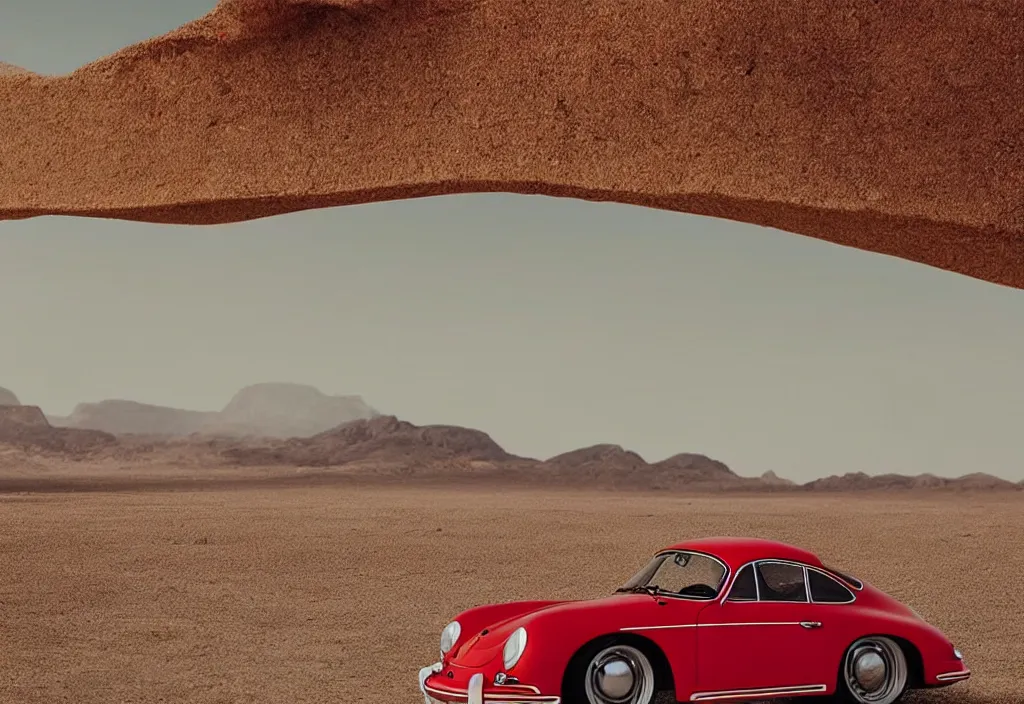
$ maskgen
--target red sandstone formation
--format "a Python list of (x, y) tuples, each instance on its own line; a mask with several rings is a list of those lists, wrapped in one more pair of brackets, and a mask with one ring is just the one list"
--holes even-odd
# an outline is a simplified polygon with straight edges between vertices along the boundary
[(908, 0), (904, 2), (722, 0), (597, 0), (587, 3), (558, 0), (231, 0), (196, 22), (60, 77), (21, 73), (0, 75), (0, 217), (21, 218), (54, 213), (180, 223), (224, 223), (309, 208), (456, 192), (511, 191), (619, 201), (763, 224), (905, 258), (1015, 287), (1024, 287), (1024, 8), (1018, 0)]

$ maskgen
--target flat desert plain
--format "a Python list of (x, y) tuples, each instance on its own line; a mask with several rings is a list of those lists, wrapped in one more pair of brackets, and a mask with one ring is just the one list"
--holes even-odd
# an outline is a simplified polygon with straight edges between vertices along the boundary
[(22, 704), (87, 703), (419, 702), (416, 669), (435, 660), (441, 627), (459, 610), (489, 601), (540, 598), (587, 598), (609, 594), (659, 548), (686, 537), (726, 534), (768, 537), (797, 543), (901, 598), (942, 629), (964, 650), (975, 679), (947, 690), (910, 697), (907, 701), (968, 704), (1024, 702), (1024, 504), (1018, 494), (698, 496), (485, 487), (468, 488), (358, 485), (276, 486), (255, 484), (207, 489), (0, 494), (0, 701)]

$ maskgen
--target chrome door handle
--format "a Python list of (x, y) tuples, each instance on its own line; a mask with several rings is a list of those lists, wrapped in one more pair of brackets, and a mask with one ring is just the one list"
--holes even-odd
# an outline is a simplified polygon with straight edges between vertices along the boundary
[(798, 624), (802, 627), (806, 629), (816, 629), (822, 627), (822, 622), (803, 621)]

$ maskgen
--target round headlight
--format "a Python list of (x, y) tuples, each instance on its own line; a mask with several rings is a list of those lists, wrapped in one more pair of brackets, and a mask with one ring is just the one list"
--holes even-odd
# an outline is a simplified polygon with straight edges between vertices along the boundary
[(963, 661), (964, 658), (962, 653), (958, 648), (954, 647), (953, 652), (957, 660)]
[(520, 627), (509, 636), (504, 646), (502, 655), (505, 669), (511, 669), (520, 659), (525, 649), (527, 641), (527, 634), (524, 628)]
[(452, 648), (459, 638), (461, 631), (461, 627), (458, 621), (453, 621), (446, 625), (442, 632), (440, 640), (440, 648), (442, 655), (447, 654)]

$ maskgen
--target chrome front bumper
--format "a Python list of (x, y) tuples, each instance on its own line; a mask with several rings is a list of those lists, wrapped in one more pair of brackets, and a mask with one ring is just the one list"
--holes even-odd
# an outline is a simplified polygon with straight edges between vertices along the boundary
[[(560, 696), (541, 696), (536, 688), (532, 688), (536, 694), (513, 693), (491, 693), (484, 696), (484, 677), (482, 673), (475, 673), (470, 677), (466, 693), (456, 692), (447, 693), (447, 698), (443, 699), (432, 696), (426, 682), (429, 677), (444, 670), (442, 664), (438, 662), (427, 667), (421, 668), (418, 675), (419, 687), (424, 699), (424, 704), (451, 704), (455, 701), (459, 704), (489, 704), (560, 704)], [(437, 694), (446, 695), (441, 694), (441, 690), (437, 690)]]
[[(441, 663), (437, 662), (430, 666), (421, 668), (419, 672), (419, 685), (421, 692), (424, 696), (425, 704), (447, 704), (431, 697), (426, 687), (426, 680), (432, 675), (436, 673), (441, 672), (443, 668)], [(484, 679), (482, 673), (475, 673), (469, 680), (466, 698), (466, 704), (483, 704), (484, 700), (483, 691), (483, 685)]]
[(956, 671), (943, 673), (936, 675), (936, 680), (941, 684), (950, 684), (967, 680), (971, 677), (971, 671), (965, 667), (963, 669)]
[(429, 666), (421, 668), (418, 676), (419, 688), (424, 698), (425, 704), (439, 704), (438, 700), (432, 698), (427, 691), (425, 683), (427, 679), (433, 674), (441, 672), (443, 668), (442, 663), (437, 662)]

